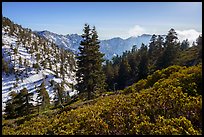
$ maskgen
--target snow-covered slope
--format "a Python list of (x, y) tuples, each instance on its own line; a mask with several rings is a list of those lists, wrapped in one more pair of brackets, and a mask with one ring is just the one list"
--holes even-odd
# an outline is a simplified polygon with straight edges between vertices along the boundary
[[(147, 44), (149, 43), (151, 36), (152, 35), (144, 34), (143, 35), (136, 37), (132, 37), (125, 39), (123, 39), (119, 37), (106, 40), (100, 40), (100, 51), (105, 54), (105, 59), (113, 59), (111, 58), (115, 55), (120, 55), (127, 50), (131, 50), (133, 45), (137, 45), (137, 46), (139, 49), (142, 43)], [(35, 33), (39, 35), (44, 37), (50, 41), (54, 42), (56, 44), (60, 47), (64, 47), (65, 49), (69, 49), (72, 51), (77, 52), (79, 51), (78, 48), (82, 39), (82, 38), (80, 35), (76, 34), (61, 35), (54, 33), (50, 32), (46, 30), (47, 31), (35, 31)]]
[[(50, 83), (58, 84), (62, 82), (64, 77), (64, 90), (69, 92), (70, 96), (77, 93), (71, 89), (71, 85), (76, 83), (75, 76), (75, 72), (73, 71), (75, 68), (75, 63), (74, 54), (68, 51), (62, 50), (47, 40), (36, 35), (31, 30), (22, 28), (20, 25), (15, 24), (6, 18), (2, 17), (2, 60), (8, 64), (8, 72), (4, 72), (2, 69), (2, 110), (4, 110), (5, 104), (4, 102), (8, 99), (8, 96), (11, 91), (15, 91), (18, 92), (25, 87), (30, 92), (36, 93), (43, 81), (45, 82), (45, 87), (48, 92), (51, 101), (53, 101), (54, 95), (54, 85)], [(62, 60), (62, 53), (63, 53), (65, 61), (62, 63), (61, 58)], [(63, 70), (64, 75), (58, 71)], [(34, 101), (36, 98), (36, 94), (34, 94)], [(35, 66), (38, 65), (38, 67)]]
[(37, 35), (42, 36), (50, 41), (54, 42), (54, 43), (60, 47), (63, 47), (65, 49), (70, 50), (74, 52), (77, 52), (78, 50), (79, 45), (81, 40), (82, 40), (82, 37), (80, 35), (74, 34), (68, 35), (70, 34), (66, 35), (61, 35), (54, 33), (53, 33), (49, 31), (45, 30), (46, 31), (36, 31), (33, 33), (39, 34)]

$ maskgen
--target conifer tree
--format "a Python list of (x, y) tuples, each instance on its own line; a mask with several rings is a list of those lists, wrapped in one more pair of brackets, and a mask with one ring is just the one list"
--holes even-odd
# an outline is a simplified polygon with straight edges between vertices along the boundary
[(22, 66), (22, 59), (20, 55), (19, 60), (19, 65)]
[(99, 51), (100, 47), (100, 43), (98, 39), (98, 35), (95, 27), (95, 25), (92, 30), (92, 37), (91, 50), (92, 50), (90, 55), (91, 59), (92, 66), (93, 68), (91, 69), (92, 71), (90, 75), (91, 76), (93, 76), (93, 79), (92, 92), (97, 91), (102, 92), (104, 91), (106, 86), (105, 79), (105, 75), (102, 69), (102, 63), (104, 60), (103, 58), (104, 54), (103, 54)]
[(197, 58), (198, 60), (199, 58), (202, 59), (202, 34), (200, 35), (199, 36), (196, 40), (196, 46), (198, 47), (199, 51)]
[(3, 57), (2, 60), (2, 71), (6, 73), (7, 75), (9, 72), (9, 68), (8, 64), (4, 59)]
[(128, 57), (128, 62), (131, 68), (131, 69), (130, 75), (131, 73), (130, 78), (131, 83), (133, 83), (137, 81), (138, 79), (138, 70), (139, 56), (138, 51), (139, 51), (136, 46), (135, 44), (132, 48), (131, 53), (129, 53), (127, 57)]
[(189, 44), (190, 46), (188, 39), (184, 40), (183, 40), (181, 44), (181, 49), (182, 51), (187, 49), (188, 47), (189, 49)]
[(77, 61), (78, 69), (76, 74), (78, 83), (76, 86), (76, 88), (79, 92), (80, 93), (84, 93), (82, 92), (88, 93), (88, 99), (91, 99), (91, 94), (95, 92), (96, 91), (103, 91), (105, 87), (105, 75), (103, 74), (102, 67), (103, 58), (104, 54), (100, 53), (99, 49), (100, 47), (97, 33), (94, 26), (91, 32), (91, 30), (88, 24), (85, 24), (84, 30), (84, 34), (82, 34), (82, 37), (83, 39), (80, 44), (79, 50), (80, 52), (78, 56), (77, 57)]
[(55, 106), (59, 106), (57, 105), (63, 106), (64, 103), (66, 103), (67, 94), (66, 93), (64, 90), (64, 82), (61, 82), (61, 85), (60, 83), (56, 83), (54, 86), (55, 95), (54, 100), (54, 101)]
[(123, 58), (119, 68), (119, 71), (118, 84), (119, 89), (121, 89), (125, 88), (128, 84), (130, 77), (131, 68), (126, 57), (124, 58)]
[(40, 105), (42, 110), (44, 110), (50, 106), (50, 100), (48, 92), (46, 90), (45, 86), (45, 82), (43, 79), (43, 81), (38, 92), (38, 98), (37, 96), (39, 104)]
[(106, 63), (106, 64), (103, 68), (104, 72), (106, 76), (107, 90), (110, 90), (108, 91), (113, 90), (114, 78), (114, 72), (112, 62), (107, 60)]
[(24, 88), (15, 96), (14, 100), (14, 104), (16, 104), (16, 106), (17, 106), (15, 110), (18, 116), (22, 116), (27, 115), (32, 113), (33, 109), (33, 104), (29, 102), (32, 101), (33, 101), (33, 93), (28, 93), (28, 90), (25, 88)]
[(164, 45), (164, 50), (161, 56), (158, 58), (157, 63), (157, 69), (160, 69), (165, 68), (172, 64), (174, 59), (176, 58), (178, 52), (176, 51), (178, 51), (180, 47), (179, 48), (179, 43), (177, 41), (178, 39), (177, 34), (173, 28), (171, 29), (170, 29), (166, 37), (166, 39)]
[(156, 40), (157, 36), (154, 34), (153, 34), (150, 40), (149, 48), (148, 53), (150, 57), (150, 58), (154, 56), (154, 52), (156, 49)]
[(140, 57), (140, 61), (138, 67), (138, 78), (141, 79), (146, 78), (148, 74), (148, 55), (147, 46), (142, 43), (139, 53)]
[(10, 100), (9, 98), (5, 103), (6, 103), (5, 110), (4, 111), (6, 115), (6, 119), (8, 119), (15, 118), (17, 115), (15, 109), (16, 109), (16, 105), (14, 103), (14, 99), (17, 95), (18, 94), (14, 91), (13, 91), (9, 93)]

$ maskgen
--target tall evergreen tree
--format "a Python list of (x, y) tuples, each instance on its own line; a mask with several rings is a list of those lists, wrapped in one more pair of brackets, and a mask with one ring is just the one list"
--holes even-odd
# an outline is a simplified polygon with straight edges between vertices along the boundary
[(202, 60), (202, 34), (200, 35), (199, 36), (196, 40), (196, 43), (199, 49), (198, 58), (201, 58)]
[(5, 110), (4, 111), (6, 115), (6, 119), (8, 119), (15, 118), (17, 115), (15, 109), (16, 109), (16, 105), (14, 103), (14, 99), (17, 95), (18, 94), (14, 91), (13, 91), (9, 93), (9, 97), (11, 97), (4, 103), (6, 103)]
[(15, 110), (18, 116), (22, 116), (27, 115), (32, 113), (33, 109), (33, 104), (29, 102), (32, 101), (33, 101), (33, 93), (28, 93), (28, 90), (25, 88), (24, 88), (15, 96), (14, 100), (14, 104), (16, 104), (16, 106), (17, 106)]
[(106, 65), (104, 67), (104, 72), (106, 76), (107, 90), (110, 90), (108, 91), (113, 90), (114, 80), (114, 69), (112, 63), (112, 62), (107, 60), (106, 63)]
[(44, 110), (50, 106), (50, 100), (48, 92), (46, 90), (45, 85), (45, 81), (43, 81), (38, 92), (38, 97), (37, 97), (39, 105), (40, 105), (42, 110)]
[(99, 43), (98, 36), (95, 27), (91, 30), (88, 24), (85, 24), (84, 30), (84, 34), (82, 34), (82, 37), (83, 39), (80, 44), (79, 50), (80, 52), (78, 56), (77, 57), (77, 61), (78, 69), (76, 74), (78, 83), (76, 86), (76, 88), (79, 92), (80, 93), (84, 93), (82, 92), (88, 93), (88, 99), (91, 99), (91, 95), (96, 91), (103, 91), (105, 87), (105, 75), (103, 74), (102, 67), (103, 58), (104, 54), (100, 53), (99, 48), (100, 48)]
[(157, 36), (154, 34), (153, 34), (150, 40), (149, 48), (148, 53), (150, 57), (150, 58), (154, 56), (154, 52), (156, 49), (156, 44)]
[(166, 39), (164, 45), (164, 50), (161, 56), (158, 58), (157, 63), (157, 69), (160, 69), (165, 68), (171, 65), (172, 65), (173, 61), (176, 57), (178, 52), (176, 51), (178, 51), (180, 47), (179, 48), (179, 43), (177, 41), (178, 39), (177, 34), (173, 28), (171, 29), (170, 29), (165, 39)]
[(5, 61), (3, 57), (2, 58), (2, 71), (6, 73), (7, 75), (9, 72), (9, 66), (7, 62)]
[(164, 39), (161, 35), (158, 35), (158, 36), (155, 42), (154, 43), (154, 50), (152, 52), (151, 56), (148, 55), (149, 63), (149, 74), (151, 74), (157, 69), (156, 66), (157, 63), (159, 58), (161, 57), (163, 53)]
[(128, 84), (130, 77), (130, 75), (131, 69), (127, 59), (127, 57), (126, 57), (124, 58), (123, 58), (119, 68), (118, 84), (118, 88), (121, 89), (125, 88)]
[(92, 37), (91, 48), (90, 50), (92, 51), (90, 55), (91, 59), (92, 67), (94, 67), (90, 70), (92, 70), (90, 76), (92, 76), (93, 82), (92, 88), (92, 92), (96, 91), (101, 92), (103, 92), (104, 91), (106, 86), (105, 79), (105, 75), (102, 69), (102, 62), (104, 61), (103, 56), (105, 55), (101, 53), (100, 50), (100, 44), (99, 46), (100, 42), (99, 41), (97, 32), (95, 26), (94, 26), (92, 30)]
[(138, 79), (138, 69), (139, 57), (138, 50), (135, 44), (132, 48), (131, 53), (128, 53), (128, 57), (127, 55), (128, 59), (128, 62), (131, 68), (131, 72), (129, 73), (131, 73), (130, 77), (131, 83), (133, 83), (137, 81)]
[(187, 49), (187, 47), (188, 49), (190, 44), (188, 40), (188, 39), (184, 40), (183, 40), (181, 44), (181, 49), (182, 51)]
[(147, 46), (142, 43), (141, 47), (139, 52), (140, 60), (138, 67), (138, 78), (141, 79), (146, 78), (148, 74), (148, 55)]

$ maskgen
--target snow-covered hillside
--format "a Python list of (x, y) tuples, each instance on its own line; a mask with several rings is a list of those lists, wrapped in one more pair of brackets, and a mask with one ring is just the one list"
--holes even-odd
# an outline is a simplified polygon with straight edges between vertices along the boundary
[[(100, 40), (100, 51), (105, 54), (104, 58), (107, 59), (113, 59), (111, 58), (115, 55), (120, 55), (127, 50), (131, 50), (133, 45), (137, 45), (137, 46), (139, 49), (142, 43), (147, 44), (149, 43), (151, 36), (152, 35), (144, 34), (143, 35), (136, 37), (132, 37), (125, 39), (119, 38), (119, 37), (106, 40)], [(82, 39), (82, 38), (80, 35), (76, 34), (61, 35), (47, 31), (35, 31), (35, 33), (39, 35), (44, 37), (50, 41), (54, 42), (57, 45), (66, 49), (69, 49), (74, 52), (78, 52), (79, 51), (78, 48)]]
[[(2, 61), (5, 62), (2, 68), (2, 110), (4, 110), (5, 104), (4, 102), (8, 99), (8, 96), (11, 91), (19, 92), (22, 88), (27, 88), (28, 92), (34, 92), (34, 101), (37, 96), (36, 92), (39, 88), (43, 81), (45, 82), (45, 86), (50, 98), (52, 102), (56, 93), (55, 90), (55, 85), (64, 83), (64, 90), (70, 94), (70, 96), (77, 93), (74, 89), (74, 92), (71, 87), (76, 83), (74, 70), (75, 68), (75, 63), (74, 54), (68, 51), (59, 48), (54, 44), (50, 42), (45, 39), (38, 36), (31, 31), (32, 30), (22, 28), (20, 25), (14, 24), (9, 19), (2, 17)], [(3, 67), (5, 67), (5, 65), (9, 67), (7, 71), (3, 71)]]
[(78, 49), (80, 42), (82, 39), (83, 38), (79, 35), (75, 34), (68, 35), (70, 34), (66, 35), (61, 35), (54, 33), (44, 30), (46, 31), (36, 31), (33, 33), (39, 34), (37, 35), (42, 36), (50, 41), (54, 42), (54, 43), (60, 47), (63, 47), (64, 49), (73, 51), (75, 54), (78, 50)]

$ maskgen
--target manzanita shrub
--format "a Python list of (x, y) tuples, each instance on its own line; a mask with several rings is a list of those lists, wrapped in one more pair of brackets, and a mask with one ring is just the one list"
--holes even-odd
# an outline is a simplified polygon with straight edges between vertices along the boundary
[(95, 103), (80, 106), (76, 109), (67, 111), (60, 111), (60, 113), (55, 113), (55, 115), (50, 115), (44, 114), (33, 117), (31, 119), (20, 124), (14, 124), (15, 121), (11, 122), (8, 120), (3, 120), (3, 135), (15, 134), (20, 135), (197, 135), (202, 134), (202, 67), (199, 65), (190, 67), (172, 66), (162, 70), (157, 71), (146, 79), (140, 81), (125, 89), (121, 94), (99, 97)]

